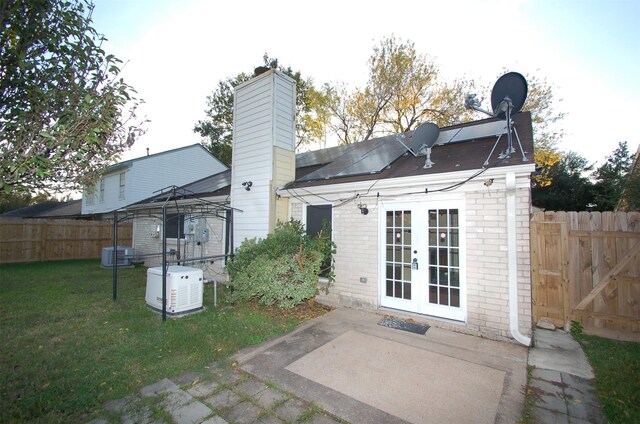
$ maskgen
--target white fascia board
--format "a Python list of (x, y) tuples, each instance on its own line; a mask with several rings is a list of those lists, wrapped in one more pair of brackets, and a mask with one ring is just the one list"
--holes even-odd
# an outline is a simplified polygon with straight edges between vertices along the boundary
[[(295, 193), (296, 197), (303, 197), (310, 194), (353, 193), (371, 190), (369, 194), (381, 191), (393, 190), (399, 194), (416, 191), (418, 189), (422, 190), (426, 187), (430, 190), (437, 190), (465, 180), (477, 173), (479, 169), (437, 174), (430, 174), (378, 180), (373, 179), (364, 181), (331, 184), (316, 186), (299, 187), (290, 189), (278, 188), (275, 193), (283, 197), (294, 197), (289, 190)], [(505, 179), (506, 172), (511, 172), (519, 176), (526, 176), (528, 179), (518, 179), (518, 187), (529, 187), (528, 177), (535, 169), (533, 162), (531, 164), (517, 165), (506, 167), (489, 168), (483, 173), (463, 186), (462, 190), (477, 189), (473, 186), (492, 178), (495, 182)]]

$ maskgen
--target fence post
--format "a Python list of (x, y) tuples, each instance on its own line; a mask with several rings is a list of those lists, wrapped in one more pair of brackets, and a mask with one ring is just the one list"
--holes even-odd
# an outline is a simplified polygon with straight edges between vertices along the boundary
[(572, 308), (571, 306), (573, 303), (570, 298), (569, 263), (569, 235), (566, 221), (562, 221), (560, 226), (561, 266), (561, 279), (563, 287), (563, 312), (564, 330), (569, 331), (571, 327)]
[(534, 214), (534, 218), (530, 224), (530, 248), (532, 288), (532, 314), (534, 321), (538, 319), (540, 315), (539, 308), (539, 276), (538, 271), (539, 267), (538, 250), (538, 223)]
[(118, 257), (117, 253), (118, 237), (118, 215), (117, 210), (114, 210), (113, 221), (113, 281), (113, 301), (116, 301), (117, 297), (117, 261)]

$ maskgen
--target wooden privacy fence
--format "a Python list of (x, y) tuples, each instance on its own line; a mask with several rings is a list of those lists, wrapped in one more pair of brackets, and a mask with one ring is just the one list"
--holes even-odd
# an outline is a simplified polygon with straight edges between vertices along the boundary
[[(67, 219), (0, 219), (0, 263), (32, 262), (56, 260), (101, 258), (102, 248), (113, 245), (113, 223), (106, 221), (87, 221)], [(118, 225), (118, 245), (130, 246), (132, 241), (132, 225), (128, 223)]]
[(623, 213), (605, 212), (535, 212), (531, 222), (531, 261), (533, 292), (533, 314), (536, 321), (545, 318), (560, 326), (566, 326), (571, 320), (580, 322), (587, 332), (615, 338), (622, 337), (635, 339), (640, 337), (640, 212)]

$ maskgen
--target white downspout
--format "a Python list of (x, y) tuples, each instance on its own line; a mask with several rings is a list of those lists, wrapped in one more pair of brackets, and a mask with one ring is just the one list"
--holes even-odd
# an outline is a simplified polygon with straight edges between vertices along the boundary
[(531, 338), (521, 334), (519, 330), (518, 301), (517, 254), (516, 214), (516, 178), (514, 172), (508, 172), (506, 175), (506, 195), (507, 217), (507, 238), (508, 260), (508, 278), (509, 300), (509, 323), (510, 331), (516, 341), (526, 346), (530, 346), (531, 342)]

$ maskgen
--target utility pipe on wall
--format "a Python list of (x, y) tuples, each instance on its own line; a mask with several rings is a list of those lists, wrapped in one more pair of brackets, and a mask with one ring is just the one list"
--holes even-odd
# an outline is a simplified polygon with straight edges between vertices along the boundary
[(517, 263), (517, 244), (516, 221), (516, 178), (514, 172), (508, 172), (506, 175), (506, 196), (507, 218), (507, 239), (508, 261), (508, 278), (509, 300), (509, 323), (510, 331), (516, 341), (526, 346), (531, 346), (531, 338), (520, 333), (518, 322), (519, 322), (518, 309), (518, 286)]

